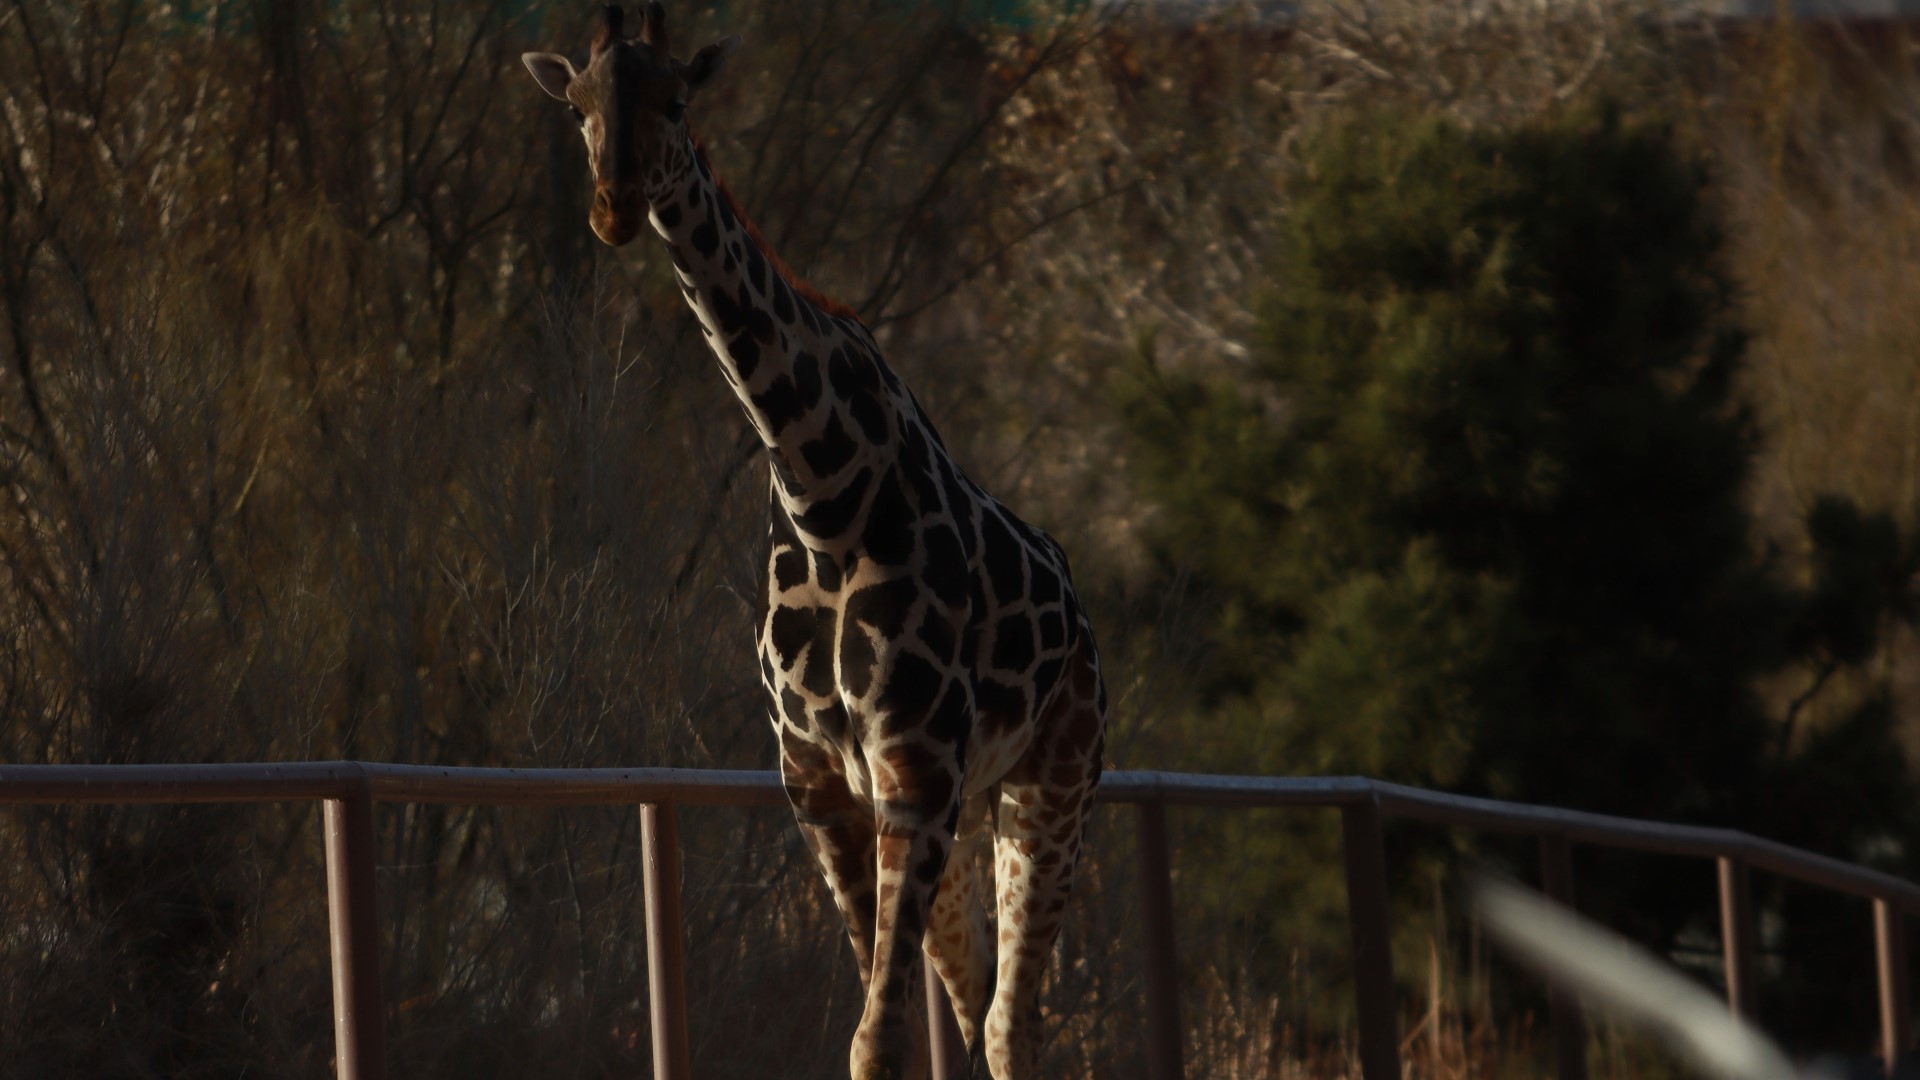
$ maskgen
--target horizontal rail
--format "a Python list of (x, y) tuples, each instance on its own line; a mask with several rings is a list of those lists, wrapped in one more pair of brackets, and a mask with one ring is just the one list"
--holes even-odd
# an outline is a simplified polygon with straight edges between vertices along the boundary
[(1447, 825), (1523, 834), (1562, 833), (1572, 842), (1675, 855), (1742, 858), (1756, 868), (1867, 898), (1884, 898), (1920, 913), (1920, 886), (1895, 876), (1732, 829), (1676, 824), (1439, 792), (1360, 777), (1278, 777), (1226, 776), (1137, 771), (1110, 773), (1103, 777), (1096, 800), (1106, 802), (1160, 801), (1172, 805), (1246, 808), (1253, 807), (1348, 806), (1375, 800), (1385, 814)]
[(788, 801), (776, 771), (682, 769), (678, 768), (573, 769), (462, 768), (382, 764), (368, 766), (375, 800), (399, 802), (571, 805), (667, 804), (685, 806), (788, 806)]
[[(339, 798), (364, 781), (376, 801), (462, 804), (577, 805), (785, 806), (786, 801), (777, 772), (664, 768), (586, 769), (447, 767), (336, 761), (269, 764), (96, 765), (0, 765), (0, 804), (226, 803)], [(1560, 833), (1573, 842), (1685, 856), (1741, 858), (1755, 868), (1864, 897), (1886, 900), (1920, 913), (1920, 886), (1895, 876), (1730, 829), (1666, 823), (1438, 792), (1359, 777), (1270, 777), (1202, 775), (1152, 771), (1118, 771), (1103, 776), (1097, 801), (1217, 807), (1346, 807), (1375, 801), (1384, 814), (1448, 825), (1518, 833)]]
[(1384, 782), (1373, 782), (1385, 812), (1445, 824), (1512, 832), (1562, 832), (1572, 842), (1668, 854), (1712, 858), (1734, 856), (1773, 873), (1868, 898), (1885, 898), (1913, 911), (1920, 911), (1920, 886), (1896, 876), (1731, 829), (1664, 823), (1610, 815), (1440, 793)]
[(305, 801), (346, 797), (367, 779), (367, 768), (360, 763), (336, 761), (265, 764), (91, 765), (0, 765), (0, 804), (161, 804)]
[(641, 803), (725, 806), (784, 806), (788, 804), (777, 773), (768, 771), (643, 768), (558, 769), (420, 766), (347, 761), (270, 764), (90, 765), (0, 765), (0, 804), (87, 804), (271, 802), (337, 798), (364, 782), (376, 801), (505, 805), (629, 805)]
[(1214, 775), (1151, 771), (1115, 771), (1102, 774), (1095, 797), (1097, 802), (1118, 803), (1161, 802), (1167, 804), (1226, 808), (1285, 807), (1340, 807), (1374, 800), (1376, 782), (1360, 777), (1271, 777)]

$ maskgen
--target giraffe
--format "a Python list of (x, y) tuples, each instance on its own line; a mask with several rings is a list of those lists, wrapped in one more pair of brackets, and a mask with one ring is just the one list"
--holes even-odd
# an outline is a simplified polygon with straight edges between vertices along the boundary
[[(1039, 1074), (1041, 977), (1061, 923), (1101, 766), (1106, 700), (1094, 637), (1059, 545), (983, 491), (956, 465), (932, 423), (855, 314), (806, 287), (769, 250), (718, 179), (685, 120), (690, 99), (716, 76), (737, 38), (706, 45), (685, 62), (672, 57), (662, 4), (651, 0), (629, 38), (620, 6), (603, 6), (584, 69), (555, 53), (527, 53), (522, 59), (544, 91), (571, 106), (586, 142), (595, 193), (588, 224), (604, 243), (624, 246), (648, 223), (665, 243), (680, 286), (727, 381), (768, 452), (771, 528), (754, 635), (783, 781), (801, 832), (845, 921), (866, 997), (848, 1060), (853, 1080), (911, 1077), (924, 1065), (923, 953), (951, 996), (971, 1059), (998, 1080), (1025, 1080)], [(998, 941), (990, 939), (976, 855), (991, 837)]]

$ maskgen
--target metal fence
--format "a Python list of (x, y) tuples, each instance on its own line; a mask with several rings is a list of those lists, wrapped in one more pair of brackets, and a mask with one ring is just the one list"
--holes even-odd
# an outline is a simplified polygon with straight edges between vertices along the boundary
[[(1113, 771), (1102, 780), (1098, 801), (1135, 805), (1150, 1077), (1161, 1080), (1182, 1076), (1182, 1031), (1177, 993), (1170, 858), (1165, 815), (1168, 806), (1331, 808), (1341, 812), (1362, 1070), (1366, 1080), (1398, 1080), (1401, 1075), (1381, 820), (1387, 814), (1453, 826), (1535, 835), (1541, 844), (1544, 891), (1565, 903), (1573, 902), (1572, 847), (1575, 843), (1717, 859), (1727, 993), (1733, 1011), (1752, 1013), (1755, 939), (1749, 873), (1757, 868), (1870, 900), (1875, 930), (1882, 1056), (1889, 1070), (1908, 1042), (1908, 989), (1902, 916), (1920, 908), (1920, 888), (1903, 879), (1731, 830), (1677, 825), (1438, 793), (1364, 778), (1267, 778)], [(380, 802), (498, 805), (637, 805), (640, 809), (654, 1076), (667, 1080), (690, 1077), (685, 1005), (677, 806), (785, 806), (777, 773), (672, 769), (558, 769), (448, 768), (355, 762), (122, 766), (0, 766), (0, 804), (74, 804), (323, 802), (337, 1071), (340, 1080), (384, 1078), (384, 1021), (376, 923), (373, 803)], [(1586, 1026), (1576, 999), (1555, 991), (1549, 1001), (1560, 1078), (1585, 1077)], [(935, 1080), (965, 1073), (950, 1009), (929, 964), (929, 1018)]]

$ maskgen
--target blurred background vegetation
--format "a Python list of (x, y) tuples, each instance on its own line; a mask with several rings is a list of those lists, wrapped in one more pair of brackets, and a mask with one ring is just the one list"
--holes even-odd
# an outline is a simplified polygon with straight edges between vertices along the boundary
[[(1245, 9), (1022, 9), (1017, 20), (885, 0), (674, 9), (677, 42), (742, 32), (749, 45), (694, 113), (714, 161), (788, 263), (863, 313), (973, 474), (1070, 549), (1110, 655), (1113, 765), (1301, 775), (1352, 772), (1471, 793), (1737, 827), (1911, 876), (1920, 822), (1909, 758), (1920, 736), (1920, 539), (1920, 69), (1902, 24), (1717, 19), (1638, 0), (1316, 2), (1279, 21)], [(652, 244), (605, 250), (586, 232), (584, 154), (570, 122), (521, 72), (521, 50), (583, 45), (587, 6), (383, 0), (24, 1), (0, 13), (0, 761), (102, 763), (340, 758), (481, 765), (771, 766), (747, 626), (765, 523), (761, 457)], [(0, 1076), (327, 1076), (332, 1052), (317, 811), (299, 806), (9, 811), (0, 828)], [(636, 1075), (648, 1067), (634, 813), (393, 807), (378, 816), (391, 1067), (406, 1076)], [(1344, 902), (1330, 814), (1180, 814), (1176, 886), (1190, 1076), (1340, 1075), (1350, 1069)], [(695, 811), (685, 817), (694, 1064), (701, 1076), (838, 1076), (859, 1002), (840, 923), (783, 813)], [(1535, 873), (1526, 845), (1411, 826), (1388, 830), (1409, 1057), (1419, 1076), (1534, 1075), (1544, 1064), (1543, 997), (1487, 954), (1453, 884), (1469, 861)], [(1103, 811), (1047, 995), (1050, 1076), (1137, 1075), (1141, 1008), (1128, 818)], [(1803, 1049), (1863, 1053), (1874, 1035), (1866, 908), (1762, 879), (1761, 1020)], [(1582, 904), (1715, 980), (1711, 866), (1580, 852)], [(1657, 1075), (1668, 1063), (1615, 1031), (1594, 1044), (1597, 1075)]]

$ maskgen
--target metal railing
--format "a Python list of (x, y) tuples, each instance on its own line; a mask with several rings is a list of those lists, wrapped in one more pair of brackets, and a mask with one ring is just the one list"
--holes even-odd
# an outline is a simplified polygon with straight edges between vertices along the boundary
[[(1734, 1012), (1753, 1011), (1754, 922), (1749, 872), (1759, 869), (1869, 899), (1875, 931), (1882, 1055), (1889, 1069), (1908, 1044), (1908, 989), (1902, 916), (1920, 908), (1920, 887), (1896, 877), (1731, 830), (1669, 824), (1439, 793), (1361, 778), (1265, 778), (1115, 771), (1103, 778), (1097, 801), (1134, 804), (1144, 952), (1149, 1075), (1157, 1080), (1181, 1077), (1183, 1056), (1172, 920), (1171, 864), (1164, 813), (1168, 806), (1332, 808), (1341, 811), (1362, 1071), (1367, 1080), (1397, 1080), (1401, 1076), (1381, 824), (1383, 815), (1539, 837), (1546, 894), (1573, 904), (1572, 845), (1577, 843), (1717, 859), (1727, 994)], [(778, 776), (771, 772), (670, 769), (566, 769), (444, 768), (355, 762), (277, 764), (0, 766), (0, 804), (164, 804), (323, 801), (337, 1066), (339, 1080), (376, 1080), (386, 1075), (374, 877), (374, 802), (498, 805), (637, 805), (640, 811), (654, 1075), (663, 1080), (687, 1080), (690, 1074), (685, 1005), (677, 806), (785, 806)], [(1557, 991), (1549, 999), (1560, 1078), (1585, 1077), (1585, 1024), (1577, 1000)], [(935, 1080), (965, 1072), (951, 1010), (928, 964), (928, 1004)]]

